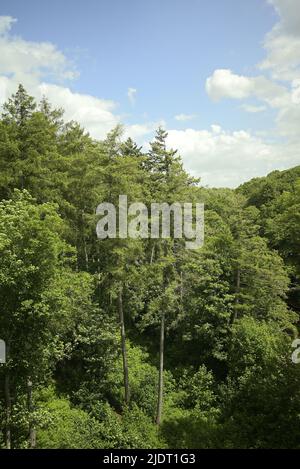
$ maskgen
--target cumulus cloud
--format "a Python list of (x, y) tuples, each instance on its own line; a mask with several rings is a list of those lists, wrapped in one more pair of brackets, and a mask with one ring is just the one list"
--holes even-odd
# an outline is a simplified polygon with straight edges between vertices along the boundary
[(295, 104), (300, 104), (300, 77), (299, 79), (293, 80), (292, 85), (292, 103)]
[(174, 119), (181, 122), (189, 121), (195, 118), (196, 116), (193, 114), (188, 114), (181, 113), (181, 114), (176, 115), (175, 114)]
[[(26, 87), (29, 93), (39, 101), (43, 96), (47, 97), (53, 106), (64, 109), (64, 116), (66, 121), (74, 120), (81, 124), (90, 134), (94, 138), (103, 139), (108, 132), (120, 122), (120, 117), (114, 112), (117, 106), (115, 102), (98, 98), (87, 94), (77, 93), (67, 87), (43, 82), (41, 83), (27, 83)], [(0, 76), (0, 104), (4, 103), (13, 92), (14, 94), (18, 86), (18, 82), (8, 78)]]
[(131, 105), (133, 106), (135, 103), (136, 99), (137, 89), (135, 88), (130, 87), (129, 89), (128, 87), (127, 95)]
[[(276, 118), (277, 127), (278, 131), (281, 136), (286, 137), (290, 140), (295, 141), (300, 141), (299, 131), (300, 127), (300, 108), (299, 104), (292, 104), (289, 106), (285, 107), (280, 110)], [(300, 164), (300, 152), (298, 158), (298, 164)]]
[[(70, 87), (63, 84), (64, 80), (72, 80), (77, 76), (77, 72), (62, 52), (54, 44), (47, 42), (31, 42), (19, 37), (11, 35), (11, 29), (16, 20), (9, 16), (0, 16), (0, 106), (15, 92), (19, 83), (23, 84), (29, 93), (39, 101), (45, 95), (54, 107), (59, 107), (65, 109), (65, 119), (78, 121), (94, 138), (103, 139), (107, 133), (120, 122), (120, 116), (116, 113), (117, 105), (114, 101), (103, 99), (87, 94), (73, 92)], [(151, 135), (159, 125), (165, 125), (163, 121), (140, 124), (126, 125), (125, 130), (125, 135), (130, 136), (143, 144), (146, 137)], [(135, 88), (129, 88), (127, 93), (130, 101), (134, 104), (137, 91)]]
[[(30, 94), (39, 100), (45, 95), (55, 107), (62, 107), (65, 111), (65, 120), (76, 120), (89, 131), (94, 138), (103, 138), (109, 130), (119, 123), (119, 117), (115, 112), (117, 106), (113, 101), (101, 99), (87, 94), (76, 93), (61, 83), (67, 80), (74, 79), (77, 75), (76, 71), (61, 51), (54, 45), (48, 42), (35, 42), (27, 41), (22, 38), (11, 35), (10, 30), (16, 20), (8, 16), (0, 16), (0, 106), (4, 103), (11, 94), (15, 92), (19, 83), (23, 84)], [(58, 84), (49, 83), (49, 78)]]
[[(241, 106), (246, 112), (262, 112), (268, 106), (277, 110), (276, 122), (278, 133), (287, 139), (283, 143), (269, 143), (264, 135), (259, 136), (243, 130), (227, 131), (217, 124), (213, 124), (208, 130), (203, 129), (169, 130), (168, 146), (179, 149), (186, 168), (194, 174), (202, 178), (202, 183), (214, 186), (228, 186), (233, 187), (254, 176), (262, 176), (274, 169), (282, 169), (299, 164), (300, 144), (300, 97), (299, 48), (299, 13), (296, 7), (297, 0), (269, 0), (277, 10), (280, 19), (265, 39), (266, 58), (259, 66), (258, 76), (242, 76), (228, 69), (216, 69), (206, 82), (206, 89), (209, 96), (216, 101), (225, 98), (244, 100)], [(64, 81), (75, 79), (77, 71), (62, 52), (50, 42), (31, 42), (11, 34), (11, 30), (16, 20), (7, 16), (0, 19), (0, 106), (15, 91), (20, 81), (37, 100), (45, 95), (56, 107), (64, 107), (66, 120), (76, 120), (96, 138), (103, 138), (110, 129), (120, 122), (116, 102), (87, 94), (77, 93)], [(154, 131), (159, 125), (166, 126), (163, 120), (126, 125), (124, 138), (130, 136), (147, 149), (146, 141), (152, 139)], [(178, 114), (173, 118), (180, 122), (187, 122), (196, 116), (189, 114)], [(127, 90), (128, 98), (133, 105), (137, 91), (134, 87)], [(261, 101), (261, 105), (252, 105), (251, 98)], [(265, 71), (270, 71), (271, 75), (264, 76)]]
[[(300, 163), (300, 68), (300, 15), (299, 0), (268, 0), (276, 9), (279, 16), (279, 20), (265, 39), (266, 59), (257, 67), (260, 71), (257, 76), (246, 76), (235, 73), (229, 69), (216, 69), (206, 81), (206, 90), (211, 99), (215, 101), (226, 98), (245, 101), (241, 106), (244, 111), (252, 113), (263, 112), (268, 106), (277, 110), (277, 114), (274, 125), (278, 135), (284, 136), (285, 140), (280, 139), (275, 142), (266, 141), (266, 135), (257, 136), (243, 130), (230, 132), (223, 129), (217, 125), (213, 125), (210, 130), (199, 130), (191, 129), (170, 131), (168, 141), (170, 146), (179, 148), (186, 166), (192, 173), (202, 177), (202, 183), (217, 186), (229, 186), (233, 187), (252, 177), (262, 176), (275, 169), (284, 169)], [(261, 101), (262, 105), (254, 105), (248, 102), (251, 97)], [(264, 77), (263, 72), (272, 72)]]
[(0, 75), (8, 75), (18, 81), (32, 82), (45, 77), (51, 77), (62, 80), (75, 78), (77, 73), (66, 58), (62, 52), (57, 49), (54, 45), (48, 42), (36, 42), (26, 41), (19, 37), (13, 36), (9, 33), (15, 19), (3, 15), (0, 19), (0, 54), (1, 58), (0, 65)]
[(206, 81), (206, 90), (209, 96), (215, 101), (217, 101), (223, 98), (240, 99), (248, 98), (254, 96), (264, 101), (269, 105), (273, 107), (280, 107), (290, 103), (290, 96), (288, 91), (284, 86), (277, 84), (263, 76), (251, 77), (238, 75), (227, 69), (217, 69)]
[(300, 145), (296, 145), (292, 148), (285, 145), (267, 143), (243, 130), (231, 132), (226, 131), (216, 124), (209, 130), (197, 130), (193, 129), (179, 130), (170, 130), (168, 137), (168, 147), (178, 148), (185, 166), (193, 175), (201, 177), (201, 183), (205, 185), (235, 187), (241, 183), (253, 177), (262, 176), (275, 169), (283, 169), (297, 163), (297, 157), (300, 149)]
[[(216, 69), (206, 82), (206, 91), (212, 100), (217, 101), (223, 98), (242, 100), (246, 101), (241, 107), (247, 112), (255, 113), (262, 112), (269, 106), (277, 110), (276, 125), (279, 134), (287, 138), (283, 141), (271, 142), (265, 139), (266, 135), (259, 137), (243, 130), (230, 132), (223, 129), (218, 125), (214, 125), (208, 130), (200, 130), (190, 129), (169, 131), (168, 142), (169, 147), (178, 148), (183, 158), (186, 168), (194, 174), (201, 177), (202, 183), (214, 186), (228, 186), (233, 187), (253, 177), (262, 176), (275, 169), (284, 169), (299, 164), (300, 160), (300, 73), (299, 69), (300, 59), (300, 15), (299, 0), (268, 0), (276, 9), (280, 19), (265, 39), (264, 44), (267, 53), (265, 59), (258, 67), (261, 71), (258, 76), (248, 76), (240, 75), (228, 69)], [(247, 101), (250, 97), (261, 101), (262, 105), (251, 105)], [(262, 75), (262, 71), (271, 71), (271, 77)]]
[(265, 111), (266, 110), (266, 106), (259, 106), (247, 104), (244, 104), (240, 107), (244, 110), (249, 113), (260, 113)]
[(69, 88), (51, 84), (43, 83), (38, 86), (38, 90), (39, 97), (46, 96), (55, 107), (63, 107), (65, 110), (65, 116), (66, 120), (74, 120), (84, 125), (84, 126), (94, 138), (104, 138), (109, 130), (116, 126), (119, 122), (118, 116), (114, 115), (113, 112), (116, 107), (116, 103), (112, 101), (100, 99), (90, 95), (72, 92)]
[(206, 90), (208, 94), (213, 100), (217, 101), (224, 97), (239, 99), (246, 98), (251, 95), (254, 86), (250, 79), (246, 77), (237, 75), (233, 73), (228, 69), (218, 69), (214, 71), (212, 76), (207, 78), (206, 83)]
[(280, 18), (271, 31), (267, 35), (264, 42), (264, 46), (267, 52), (265, 60), (260, 64), (260, 68), (270, 70), (272, 73), (273, 78), (283, 80), (291, 80), (299, 78), (300, 72), (300, 9), (299, 0), (268, 0), (268, 2), (274, 6)]
[(228, 69), (216, 69), (206, 82), (206, 90), (211, 99), (217, 101), (223, 98), (246, 100), (253, 97), (263, 102), (263, 106), (253, 106), (246, 102), (241, 107), (247, 112), (260, 112), (264, 110), (266, 105), (278, 110), (275, 122), (276, 130), (279, 135), (287, 138), (289, 143), (300, 141), (299, 129), (300, 125), (300, 10), (299, 0), (267, 0), (276, 9), (279, 19), (272, 29), (265, 37), (264, 46), (266, 50), (266, 57), (258, 66), (260, 73), (268, 72), (269, 76), (260, 75), (256, 76), (245, 76), (237, 74)]
[(166, 125), (165, 120), (158, 120), (160, 121), (148, 122), (143, 124), (139, 124), (125, 125), (124, 129), (124, 133), (123, 137), (126, 138), (130, 137), (137, 141), (139, 144), (144, 146), (144, 150), (148, 148), (148, 142), (144, 139), (148, 139), (153, 137), (153, 135), (158, 127), (165, 127)]
[(16, 19), (10, 16), (0, 16), (0, 35), (4, 35), (9, 32), (14, 22), (15, 23), (17, 21)]

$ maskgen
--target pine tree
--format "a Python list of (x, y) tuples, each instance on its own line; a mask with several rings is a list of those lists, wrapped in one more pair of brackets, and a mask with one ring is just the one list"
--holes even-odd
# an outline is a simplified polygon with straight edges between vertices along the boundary
[[(150, 240), (150, 247), (151, 251), (150, 260), (150, 265), (156, 264), (152, 267), (161, 269), (161, 275), (156, 277), (161, 279), (159, 294), (159, 299), (156, 298), (150, 302), (149, 310), (154, 312), (153, 320), (155, 325), (159, 317), (160, 338), (159, 341), (159, 370), (156, 424), (161, 424), (163, 410), (164, 376), (164, 357), (166, 326), (166, 322), (171, 324), (179, 313), (181, 308), (180, 295), (181, 274), (177, 264), (178, 251), (180, 252), (180, 241), (174, 239), (174, 233), (171, 231), (171, 239)], [(149, 202), (165, 202), (171, 205), (173, 202), (191, 202), (192, 187), (198, 181), (189, 177), (183, 169), (180, 157), (176, 155), (177, 151), (167, 149), (166, 141), (168, 134), (160, 127), (157, 131), (155, 139), (151, 144), (151, 149), (145, 162), (145, 166), (149, 172)]]
[(3, 118), (10, 122), (14, 122), (20, 129), (29, 120), (36, 108), (36, 104), (33, 97), (28, 94), (22, 84), (20, 84), (16, 93), (9, 98), (8, 102), (3, 105)]
[(121, 144), (120, 148), (120, 152), (122, 156), (129, 157), (138, 157), (142, 156), (142, 147), (138, 147), (138, 145), (129, 137), (125, 142)]

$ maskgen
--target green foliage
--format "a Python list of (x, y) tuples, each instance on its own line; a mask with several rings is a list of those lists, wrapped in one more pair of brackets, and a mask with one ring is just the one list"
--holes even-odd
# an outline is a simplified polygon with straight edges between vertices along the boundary
[(57, 398), (52, 389), (42, 391), (37, 402), (40, 407), (40, 412), (42, 416), (39, 427), (37, 442), (37, 448), (44, 449), (64, 449), (69, 448), (77, 449), (100, 448), (104, 446), (101, 440), (101, 429), (99, 424), (96, 420), (81, 409), (72, 407), (69, 401), (65, 398)]
[(161, 434), (166, 441), (169, 448), (191, 449), (195, 448), (204, 449), (208, 449), (221, 447), (219, 436), (222, 430), (221, 424), (218, 424), (213, 414), (210, 416), (204, 416), (199, 412), (188, 410), (176, 409), (173, 414), (163, 422), (161, 429)]
[(299, 387), (300, 369), (291, 362), (287, 337), (282, 334), (279, 328), (266, 323), (257, 323), (254, 319), (244, 318), (235, 324), (232, 340), (232, 346), (229, 359), (229, 373), (227, 383), (223, 385), (221, 390), (224, 427), (224, 439), (222, 444), (229, 447), (256, 448), (299, 448)]
[[(75, 122), (64, 122), (62, 109), (53, 109), (45, 98), (38, 104), (21, 86), (3, 107), (0, 129), (0, 337), (6, 341), (8, 360), (0, 369), (0, 447), (25, 448), (233, 448), (299, 448), (300, 367), (291, 361), (291, 339), (297, 336), (300, 308), (299, 283), (300, 167), (250, 180), (236, 190), (204, 188), (185, 171), (178, 151), (167, 148), (167, 132), (160, 127), (147, 153), (130, 138), (124, 141), (122, 126), (116, 126), (103, 141), (95, 141)], [(205, 202), (205, 244), (200, 250), (186, 250), (184, 240), (175, 239), (172, 230), (168, 239), (97, 239), (95, 229), (97, 221), (96, 208), (102, 201), (117, 204), (121, 194), (127, 194), (128, 202), (144, 202), (149, 209), (151, 202)], [(126, 403), (124, 389), (130, 392)]]

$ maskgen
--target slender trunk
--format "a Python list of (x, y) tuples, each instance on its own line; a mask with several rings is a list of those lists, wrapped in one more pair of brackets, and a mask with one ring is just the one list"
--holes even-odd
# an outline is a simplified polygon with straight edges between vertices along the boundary
[(86, 271), (90, 270), (89, 269), (89, 259), (87, 249), (85, 237), (84, 235), (83, 240), (84, 248), (85, 264)]
[(155, 249), (155, 245), (153, 244), (151, 252), (150, 265), (152, 265), (154, 259)]
[(183, 303), (183, 273), (181, 270), (180, 275), (180, 297), (181, 307)]
[(158, 425), (160, 425), (162, 416), (163, 404), (163, 391), (164, 383), (163, 379), (164, 363), (164, 341), (165, 319), (165, 315), (163, 312), (161, 317), (160, 336), (160, 350), (159, 359), (160, 359), (159, 370), (158, 394), (157, 410), (156, 423)]
[(29, 448), (34, 449), (36, 445), (36, 430), (34, 426), (34, 421), (32, 417), (33, 409), (32, 388), (33, 384), (31, 380), (31, 377), (29, 377), (27, 383), (27, 405), (29, 416)]
[(231, 324), (233, 324), (237, 318), (239, 301), (240, 286), (241, 274), (239, 266), (237, 269), (236, 276), (236, 289), (235, 287), (236, 292), (234, 310), (231, 320)]
[(125, 326), (124, 321), (123, 302), (122, 291), (122, 287), (120, 287), (118, 297), (119, 319), (120, 323), (121, 343), (122, 354), (123, 364), (124, 386), (125, 392), (125, 404), (128, 405), (130, 400), (129, 378), (128, 367), (127, 357), (126, 342)]
[(98, 295), (99, 307), (101, 307), (101, 276), (100, 263), (100, 259), (98, 256), (97, 261), (98, 278)]
[(85, 212), (83, 209), (81, 212), (82, 234), (82, 238), (84, 254), (85, 266), (85, 270), (88, 271), (89, 269), (89, 258), (87, 248), (85, 233), (84, 231), (85, 227), (85, 222), (84, 220)]
[[(10, 380), (10, 376), (8, 368), (5, 373), (4, 382), (5, 404), (5, 443), (6, 449), (11, 449), (11, 401)], [(8, 361), (9, 353), (9, 345), (7, 342), (6, 347), (6, 361)]]

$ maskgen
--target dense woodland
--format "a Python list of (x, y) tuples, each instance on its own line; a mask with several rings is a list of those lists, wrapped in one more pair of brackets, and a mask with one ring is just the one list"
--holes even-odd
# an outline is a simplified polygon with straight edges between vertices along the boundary
[[(166, 148), (166, 132), (160, 128), (146, 153), (130, 139), (122, 139), (122, 127), (117, 127), (102, 141), (95, 141), (75, 122), (64, 122), (62, 110), (53, 109), (46, 99), (38, 104), (21, 86), (3, 107), (0, 123), (0, 335), (7, 345), (7, 363), (0, 365), (0, 448), (300, 448), (300, 366), (292, 362), (292, 342), (297, 337), (300, 308), (300, 166), (249, 181), (235, 190), (207, 188), (184, 171), (179, 154)], [(127, 194), (129, 202), (205, 202), (205, 244), (200, 250), (187, 250), (181, 239), (97, 239), (95, 209), (101, 201), (117, 203), (119, 194)]]

